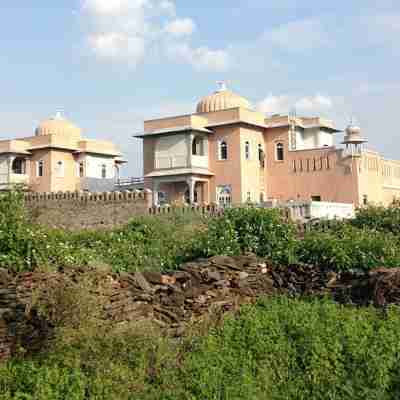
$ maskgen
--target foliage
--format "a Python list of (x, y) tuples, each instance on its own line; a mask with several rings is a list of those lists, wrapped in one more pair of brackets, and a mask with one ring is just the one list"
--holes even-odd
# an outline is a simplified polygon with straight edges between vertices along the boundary
[(43, 238), (42, 232), (36, 231), (30, 223), (23, 204), (22, 195), (21, 191), (8, 191), (0, 194), (0, 266), (12, 268), (18, 271), (28, 269), (37, 264), (41, 257)]
[(15, 271), (31, 270), (37, 267), (53, 270), (61, 268), (90, 265), (110, 265), (114, 271), (155, 270), (161, 270), (173, 269), (186, 260), (202, 255), (199, 236), (204, 229), (205, 223), (204, 216), (197, 214), (182, 214), (178, 213), (169, 215), (138, 217), (133, 219), (124, 227), (106, 231), (94, 230), (71, 232), (59, 229), (51, 229), (33, 224), (29, 219), (23, 204), (23, 195), (19, 192), (9, 192), (0, 197), (0, 265)]
[(81, 325), (80, 334), (66, 340), (63, 332), (56, 345), (47, 353), (36, 359), (15, 360), (0, 367), (0, 399), (184, 399), (245, 399), (262, 400), (298, 399), (317, 400), (333, 399), (394, 400), (400, 397), (400, 378), (398, 372), (400, 349), (398, 334), (400, 327), (400, 314), (396, 308), (390, 308), (385, 316), (377, 309), (344, 307), (325, 300), (297, 300), (285, 298), (273, 298), (259, 301), (257, 305), (245, 306), (236, 317), (226, 317), (221, 327), (212, 329), (203, 336), (192, 336), (179, 341), (168, 339), (150, 327), (131, 326), (126, 329), (112, 330), (104, 326), (96, 330), (86, 330)]
[(25, 211), (21, 192), (8, 192), (0, 196), (0, 265), (14, 271), (32, 270), (38, 267), (51, 270), (69, 267), (96, 266), (105, 266), (114, 271), (157, 270), (174, 270), (184, 261), (215, 255), (234, 255), (250, 251), (267, 258), (273, 263), (285, 265), (299, 262), (318, 265), (325, 268), (341, 271), (352, 269), (368, 270), (377, 266), (398, 266), (400, 259), (400, 210), (398, 203), (386, 208), (372, 206), (358, 211), (355, 220), (347, 222), (322, 223), (313, 227), (301, 238), (297, 237), (294, 225), (284, 220), (279, 210), (248, 207), (228, 209), (219, 217), (206, 217), (200, 214), (175, 212), (168, 215), (135, 217), (124, 226), (109, 230), (90, 230), (73, 232), (34, 225)]
[(209, 222), (208, 229), (203, 245), (206, 255), (218, 255), (222, 254), (229, 255), (238, 254), (242, 252), (254, 252), (260, 256), (269, 258), (271, 261), (284, 264), (293, 261), (295, 244), (295, 230), (292, 224), (284, 220), (279, 210), (273, 209), (251, 208), (235, 208), (226, 210), (222, 216)]
[(344, 223), (340, 228), (337, 224), (332, 231), (322, 232), (318, 230), (305, 233), (303, 240), (297, 243), (297, 253), (298, 261), (319, 266), (328, 269), (338, 271), (355, 270), (353, 269), (365, 270), (369, 270), (373, 268), (382, 266), (393, 267), (400, 265), (400, 247), (399, 238), (391, 234), (383, 234), (379, 232), (355, 228)]
[(356, 217), (351, 221), (353, 225), (360, 228), (367, 228), (371, 230), (376, 230), (382, 232), (387, 232), (400, 235), (400, 202), (394, 202), (389, 206), (387, 207), (375, 205), (371, 205), (358, 209), (356, 213)]

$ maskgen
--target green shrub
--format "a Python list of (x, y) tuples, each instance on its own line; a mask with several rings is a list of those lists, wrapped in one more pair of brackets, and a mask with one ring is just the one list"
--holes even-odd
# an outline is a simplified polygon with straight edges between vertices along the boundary
[(43, 247), (44, 239), (43, 232), (35, 229), (33, 225), (29, 222), (28, 216), (23, 204), (23, 194), (18, 191), (11, 191), (0, 194), (0, 266), (8, 268), (12, 270), (19, 271), (32, 268), (38, 264), (43, 257)]
[(199, 341), (194, 351), (189, 354), (182, 370), (182, 379), (191, 395), (185, 398), (214, 399), (302, 399), (306, 400), (321, 399), (397, 399), (400, 395), (398, 368), (400, 345), (396, 334), (400, 326), (400, 315), (394, 308), (384, 320), (375, 309), (357, 309), (339, 306), (327, 301), (299, 301), (279, 298), (261, 301), (258, 305), (244, 308), (238, 319), (228, 318), (224, 325)]
[(377, 309), (345, 307), (326, 300), (295, 300), (282, 297), (262, 300), (255, 305), (243, 307), (238, 315), (226, 317), (222, 326), (210, 330), (206, 335), (189, 337), (178, 341), (165, 338), (157, 330), (145, 325), (114, 329), (104, 326), (94, 330), (80, 329), (79, 334), (66, 337), (64, 331), (51, 351), (32, 360), (16, 360), (0, 366), (0, 399), (145, 399), (218, 399), (222, 400), (261, 399), (275, 400), (288, 399), (323, 400), (330, 399), (397, 400), (400, 396), (400, 377), (398, 371), (400, 359), (400, 342), (397, 337), (400, 327), (400, 316), (398, 308), (390, 308), (385, 316)]
[(287, 263), (293, 261), (295, 245), (295, 230), (293, 225), (284, 220), (279, 210), (273, 209), (247, 208), (235, 208), (225, 210), (223, 216), (210, 220), (203, 244), (205, 255), (215, 255), (219, 254), (230, 255), (238, 254), (242, 252), (253, 252), (260, 256), (269, 258), (272, 261), (278, 263)]
[(400, 265), (400, 246), (399, 239), (390, 233), (383, 234), (379, 232), (363, 229), (358, 229), (344, 224), (341, 228), (337, 227), (335, 230), (326, 232), (316, 231), (307, 232), (304, 236), (303, 240), (299, 241), (297, 247), (297, 257), (300, 262), (316, 265), (324, 268), (339, 271), (358, 269), (366, 271), (379, 266), (395, 267)]
[(173, 213), (168, 215), (139, 217), (134, 218), (124, 227), (106, 231), (94, 230), (71, 232), (59, 229), (52, 229), (36, 225), (31, 222), (23, 204), (23, 195), (19, 192), (8, 192), (0, 196), (0, 265), (15, 271), (31, 270), (37, 267), (55, 270), (59, 268), (101, 264), (109, 264), (114, 271), (155, 270), (168, 270), (176, 268), (179, 264), (202, 254), (201, 243), (198, 237), (199, 233), (205, 229), (205, 221), (202, 215), (194, 213)]
[(371, 205), (367, 207), (361, 208), (356, 211), (356, 217), (352, 221), (353, 225), (359, 228), (366, 228), (383, 232), (389, 232), (400, 236), (400, 202), (396, 202), (387, 207)]

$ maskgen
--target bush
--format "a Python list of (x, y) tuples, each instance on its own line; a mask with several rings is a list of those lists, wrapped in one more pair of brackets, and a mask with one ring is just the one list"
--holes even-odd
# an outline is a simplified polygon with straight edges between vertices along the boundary
[(387, 232), (400, 235), (400, 202), (395, 202), (388, 207), (371, 205), (367, 207), (361, 208), (356, 211), (356, 217), (352, 221), (353, 225), (359, 228), (365, 228), (382, 232)]
[(166, 270), (175, 269), (179, 264), (202, 254), (199, 233), (205, 229), (205, 220), (201, 215), (193, 213), (183, 214), (179, 213), (162, 216), (157, 216), (136, 217), (124, 227), (106, 231), (91, 230), (75, 232), (71, 232), (59, 229), (52, 229), (36, 225), (31, 222), (23, 204), (23, 195), (19, 192), (8, 192), (0, 196), (0, 265), (16, 272), (35, 269), (37, 267), (53, 270), (67, 267), (84, 266), (90, 264), (109, 264), (114, 271), (157, 270)]
[(29, 222), (28, 216), (23, 204), (23, 196), (21, 192), (17, 191), (11, 191), (0, 194), (0, 266), (19, 271), (32, 268), (38, 264), (42, 258), (44, 236), (42, 231), (36, 229)]
[(379, 232), (363, 229), (358, 229), (344, 224), (339, 228), (337, 225), (334, 230), (326, 232), (317, 231), (313, 231), (305, 233), (303, 240), (298, 242), (297, 249), (297, 256), (299, 261), (303, 263), (316, 265), (323, 268), (339, 271), (344, 271), (357, 269), (367, 271), (374, 268), (383, 266), (390, 267), (396, 267), (400, 265), (400, 248), (399, 239), (391, 234), (383, 234)]
[(204, 238), (203, 243), (205, 255), (233, 255), (245, 252), (253, 252), (262, 257), (267, 257), (273, 262), (285, 264), (293, 261), (296, 240), (295, 239), (295, 229), (293, 225), (284, 220), (279, 210), (273, 209), (245, 208), (234, 208), (225, 210), (224, 215), (209, 222), (208, 229)]
[(261, 399), (275, 400), (286, 399), (320, 400), (333, 399), (397, 400), (400, 395), (400, 378), (398, 372), (400, 357), (400, 343), (398, 339), (400, 316), (398, 308), (390, 308), (385, 316), (377, 309), (345, 307), (326, 300), (297, 300), (280, 297), (261, 300), (255, 305), (243, 307), (238, 315), (226, 317), (221, 327), (212, 329), (203, 336), (194, 336), (177, 341), (168, 339), (149, 326), (132, 326), (121, 329), (80, 330), (80, 334), (63, 341), (63, 335), (51, 351), (33, 360), (16, 360), (0, 366), (0, 399), (158, 399), (218, 399), (222, 400)]

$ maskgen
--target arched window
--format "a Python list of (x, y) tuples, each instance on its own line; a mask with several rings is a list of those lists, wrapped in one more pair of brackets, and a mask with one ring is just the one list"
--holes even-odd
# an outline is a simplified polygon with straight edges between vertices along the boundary
[(44, 162), (45, 161), (41, 160), (37, 162), (37, 175), (38, 177), (42, 177), (44, 173)]
[(63, 161), (57, 161), (56, 168), (56, 177), (64, 177), (64, 165)]
[(276, 160), (279, 161), (283, 161), (284, 159), (284, 147), (282, 143), (277, 143), (276, 146)]
[(227, 160), (228, 158), (228, 149), (226, 141), (221, 141), (219, 147), (219, 159), (222, 160)]
[(26, 163), (25, 159), (21, 158), (15, 158), (12, 163), (12, 173), (20, 175), (21, 174), (26, 174)]
[(200, 137), (195, 137), (192, 142), (192, 155), (204, 155), (203, 143), (203, 139)]
[(101, 169), (101, 176), (104, 180), (106, 178), (107, 174), (107, 168), (106, 164), (102, 164)]
[(261, 144), (258, 144), (258, 157), (261, 167), (264, 167), (265, 163), (265, 153)]
[(84, 177), (84, 163), (85, 162), (81, 161), (79, 163), (79, 177)]
[(250, 144), (247, 140), (245, 143), (245, 159), (248, 160), (250, 159)]

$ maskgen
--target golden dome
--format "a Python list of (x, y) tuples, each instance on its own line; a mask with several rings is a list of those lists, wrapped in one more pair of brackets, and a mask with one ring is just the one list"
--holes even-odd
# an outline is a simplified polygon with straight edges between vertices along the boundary
[(240, 107), (250, 109), (251, 105), (249, 101), (243, 97), (236, 94), (226, 89), (225, 83), (221, 83), (221, 87), (215, 92), (211, 95), (205, 97), (197, 104), (196, 113), (204, 113), (218, 111), (227, 109), (232, 108)]
[(58, 112), (55, 116), (48, 119), (40, 123), (38, 127), (36, 128), (35, 133), (36, 136), (53, 135), (65, 136), (72, 137), (77, 139), (81, 139), (81, 129), (66, 119)]

